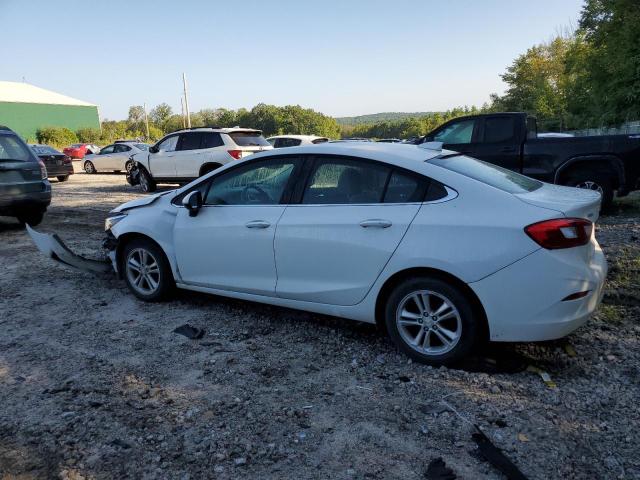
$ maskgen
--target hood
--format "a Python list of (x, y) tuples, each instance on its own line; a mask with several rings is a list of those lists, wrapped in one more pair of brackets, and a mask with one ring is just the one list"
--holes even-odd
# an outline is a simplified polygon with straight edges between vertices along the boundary
[(110, 213), (118, 213), (141, 207), (149, 205), (155, 202), (159, 198), (174, 192), (176, 191), (174, 190), (167, 191), (151, 195), (141, 198), (130, 201), (120, 205), (111, 211)]

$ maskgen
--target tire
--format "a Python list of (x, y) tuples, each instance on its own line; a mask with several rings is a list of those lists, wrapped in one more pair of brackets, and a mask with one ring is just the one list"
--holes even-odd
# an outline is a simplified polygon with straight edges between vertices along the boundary
[(172, 291), (175, 285), (169, 264), (163, 252), (158, 245), (149, 240), (137, 238), (125, 245), (122, 252), (120, 267), (128, 287), (136, 297), (149, 302), (156, 302), (166, 299)]
[(41, 211), (27, 211), (29, 212), (24, 212), (16, 216), (18, 220), (21, 224), (28, 224), (33, 227), (38, 225), (42, 222), (45, 212)]
[(130, 160), (125, 163), (125, 171), (128, 173), (130, 173), (134, 165), (134, 162)]
[(97, 170), (95, 168), (94, 164), (90, 161), (86, 160), (88, 161), (85, 161), (83, 166), (86, 173), (89, 174), (93, 174), (97, 173)]
[(69, 178), (69, 176), (67, 175), (63, 176), (58, 176), (56, 177), (59, 182), (64, 182), (68, 180)]
[(600, 192), (602, 196), (602, 201), (601, 208), (604, 210), (610, 207), (613, 201), (614, 195), (613, 180), (609, 174), (595, 170), (585, 170), (587, 169), (570, 174), (564, 183), (565, 185), (580, 188), (588, 189)]
[[(385, 321), (388, 333), (397, 347), (417, 362), (435, 365), (451, 365), (469, 355), (480, 338), (481, 331), (478, 319), (467, 296), (456, 287), (438, 278), (423, 277), (403, 281), (389, 295), (385, 309)], [(417, 346), (410, 345), (412, 340), (417, 342)], [(424, 308), (425, 299), (428, 303), (428, 308)], [(423, 302), (419, 306), (417, 302)], [(434, 316), (428, 315), (433, 312)]]
[(143, 192), (148, 193), (156, 192), (157, 186), (155, 182), (148, 172), (144, 169), (140, 167), (140, 185)]

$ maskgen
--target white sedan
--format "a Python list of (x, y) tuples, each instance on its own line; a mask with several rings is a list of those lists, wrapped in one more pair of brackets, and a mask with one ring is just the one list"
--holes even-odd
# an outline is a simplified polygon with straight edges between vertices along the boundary
[(449, 364), (468, 354), (479, 341), (538, 341), (563, 337), (583, 324), (600, 303), (607, 269), (605, 258), (594, 236), (594, 223), (599, 213), (600, 197), (596, 192), (547, 184), (453, 152), (440, 150), (436, 144), (406, 145), (356, 142), (297, 147), (260, 153), (222, 167), (179, 189), (129, 202), (113, 210), (106, 221), (107, 245), (112, 264), (137, 297), (151, 302), (163, 298), (175, 287), (321, 313), (382, 325), (399, 348), (415, 360), (435, 364)]
[(124, 171), (129, 172), (134, 164), (131, 157), (136, 154), (148, 151), (149, 145), (141, 142), (131, 141), (125, 142), (121, 141), (104, 147), (98, 152), (94, 154), (86, 155), (82, 161), (83, 169), (87, 174), (93, 174), (102, 171), (113, 171), (117, 172)]

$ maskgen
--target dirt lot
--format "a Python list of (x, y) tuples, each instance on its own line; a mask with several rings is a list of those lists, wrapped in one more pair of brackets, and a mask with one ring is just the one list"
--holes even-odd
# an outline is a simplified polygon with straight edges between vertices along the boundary
[[(528, 363), (546, 370), (558, 388), (547, 387), (537, 373), (473, 373), (464, 370), (436, 369), (408, 362), (372, 326), (299, 312), (190, 293), (179, 293), (174, 300), (160, 305), (138, 302), (114, 276), (92, 276), (57, 265), (39, 254), (22, 228), (11, 219), (0, 219), (0, 477), (5, 478), (403, 478), (423, 478), (429, 461), (441, 455), (462, 479), (492, 479), (505, 478), (475, 454), (471, 422), (478, 424), (530, 479), (571, 478), (640, 478), (640, 409), (640, 195), (619, 202), (615, 213), (601, 218), (597, 234), (608, 256), (611, 272), (604, 303), (593, 320), (567, 339), (578, 354), (571, 356), (563, 341), (539, 345), (491, 346), (491, 351), (513, 362), (525, 355)], [(53, 183), (54, 201), (40, 230), (59, 233), (72, 249), (86, 255), (98, 256), (104, 218), (112, 207), (142, 194), (125, 184), (123, 175), (77, 175), (65, 183)], [(207, 329), (204, 339), (193, 341), (171, 332), (184, 322)], [(446, 401), (459, 412), (459, 417), (438, 400), (447, 395)]]

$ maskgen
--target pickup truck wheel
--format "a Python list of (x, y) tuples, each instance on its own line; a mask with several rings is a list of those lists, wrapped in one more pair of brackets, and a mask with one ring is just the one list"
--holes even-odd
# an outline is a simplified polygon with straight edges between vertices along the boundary
[(141, 168), (140, 171), (140, 184), (143, 192), (147, 193), (151, 193), (157, 190), (157, 186), (155, 182), (147, 171)]
[(436, 365), (449, 365), (459, 361), (471, 352), (480, 336), (479, 323), (469, 300), (459, 289), (438, 278), (421, 277), (407, 280), (399, 284), (390, 294), (385, 309), (385, 320), (388, 333), (395, 344), (410, 357), (418, 362)]
[(613, 182), (611, 178), (600, 172), (587, 170), (583, 172), (577, 172), (569, 176), (565, 184), (573, 187), (587, 189), (599, 192), (602, 196), (602, 209), (606, 209), (612, 204), (614, 195)]

